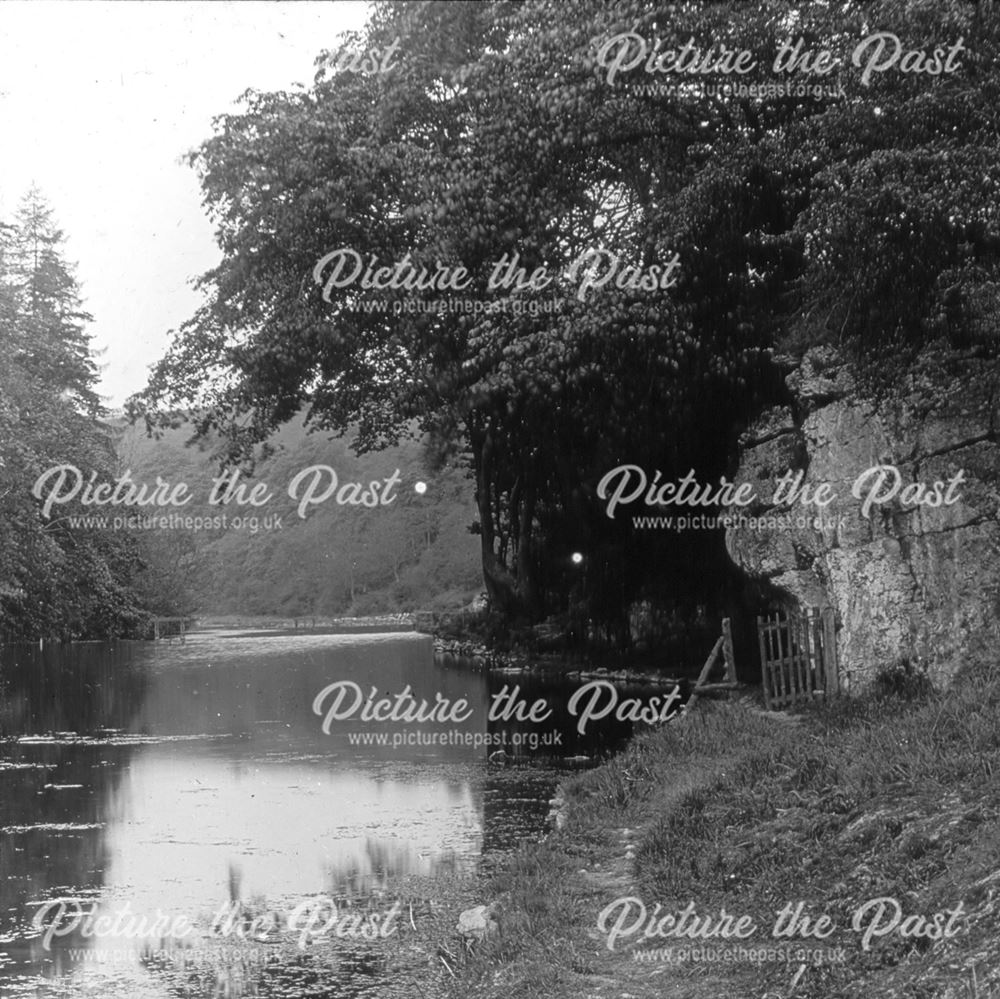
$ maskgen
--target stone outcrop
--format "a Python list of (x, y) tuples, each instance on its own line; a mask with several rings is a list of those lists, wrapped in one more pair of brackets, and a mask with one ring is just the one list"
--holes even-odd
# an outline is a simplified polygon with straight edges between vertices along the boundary
[(498, 924), (495, 918), (496, 903), (489, 905), (479, 905), (464, 911), (460, 914), (456, 928), (457, 933), (466, 939), (481, 940), (494, 934), (498, 928)]
[[(877, 404), (860, 393), (848, 369), (830, 350), (812, 350), (786, 380), (794, 401), (767, 411), (743, 437), (737, 482), (754, 482), (755, 504), (730, 512), (761, 519), (737, 524), (727, 531), (727, 548), (734, 561), (753, 576), (766, 580), (788, 610), (806, 606), (832, 606), (836, 612), (838, 653), (842, 687), (855, 691), (868, 685), (880, 669), (906, 661), (924, 663), (935, 683), (946, 682), (969, 660), (1000, 659), (1000, 370), (996, 362), (956, 354), (926, 355), (891, 401)], [(802, 482), (811, 488), (827, 482), (835, 497), (827, 506), (772, 503), (778, 479), (789, 470), (805, 472)], [(893, 466), (900, 479), (888, 468), (862, 475), (876, 466)]]

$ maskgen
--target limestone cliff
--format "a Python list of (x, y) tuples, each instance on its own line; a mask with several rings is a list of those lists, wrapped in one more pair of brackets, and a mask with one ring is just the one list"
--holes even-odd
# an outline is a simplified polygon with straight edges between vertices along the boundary
[[(738, 481), (753, 481), (759, 502), (738, 512), (744, 515), (782, 515), (781, 524), (736, 526), (727, 531), (727, 548), (734, 561), (753, 576), (768, 580), (786, 608), (814, 605), (834, 607), (842, 688), (856, 691), (869, 684), (879, 669), (904, 659), (924, 661), (936, 683), (946, 682), (968, 659), (1000, 658), (1000, 368), (995, 361), (951, 354), (926, 355), (891, 402), (875, 403), (859, 392), (848, 368), (830, 350), (813, 350), (787, 378), (792, 404), (767, 411), (742, 438)], [(836, 497), (824, 510), (812, 505), (775, 506), (772, 501), (776, 482), (787, 470), (803, 470), (805, 485), (829, 484)], [(892, 465), (900, 472), (896, 482), (888, 470), (876, 497), (887, 497), (897, 485), (896, 495), (862, 510), (879, 473), (872, 473), (851, 495), (859, 476), (871, 467)], [(924, 504), (914, 502), (918, 489), (905, 490), (909, 483), (925, 483)], [(930, 505), (935, 496), (953, 502)]]

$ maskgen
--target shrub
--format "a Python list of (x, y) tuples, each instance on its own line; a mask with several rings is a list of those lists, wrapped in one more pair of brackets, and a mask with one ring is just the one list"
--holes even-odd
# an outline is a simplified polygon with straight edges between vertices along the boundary
[(928, 699), (934, 692), (934, 687), (930, 678), (927, 661), (919, 657), (903, 657), (896, 662), (881, 669), (876, 676), (874, 688), (876, 695), (881, 698), (896, 698), (910, 701)]

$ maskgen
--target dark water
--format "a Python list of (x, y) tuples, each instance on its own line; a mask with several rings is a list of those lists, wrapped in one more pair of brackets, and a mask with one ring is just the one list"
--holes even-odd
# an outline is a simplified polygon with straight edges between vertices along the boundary
[[(526, 683), (435, 666), (429, 638), (412, 635), (248, 636), (220, 632), (191, 635), (186, 642), (90, 644), (0, 649), (0, 996), (203, 997), (207, 996), (434, 996), (436, 939), (446, 938), (463, 906), (475, 903), (475, 875), (524, 839), (544, 833), (549, 802), (559, 778), (627, 737), (632, 723), (605, 718), (580, 733), (565, 704), (573, 689)], [(432, 721), (362, 720), (349, 687), (327, 734), (322, 729), (337, 688), (314, 704), (323, 689), (348, 681), (388, 699), (384, 714), (409, 684), (413, 700), (438, 708)], [(520, 704), (544, 697), (553, 714), (543, 722), (487, 719), (493, 695), (520, 682)]]

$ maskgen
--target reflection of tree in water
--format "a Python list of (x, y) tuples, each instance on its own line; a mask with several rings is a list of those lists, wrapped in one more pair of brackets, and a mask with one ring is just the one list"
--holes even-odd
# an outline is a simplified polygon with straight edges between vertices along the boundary
[(461, 854), (453, 850), (428, 855), (415, 850), (404, 841), (379, 839), (367, 837), (361, 856), (346, 858), (324, 866), (325, 892), (333, 898), (365, 899), (383, 893), (390, 893), (398, 882), (414, 874), (434, 879), (469, 873), (475, 867), (475, 857)]
[[(405, 900), (405, 914), (388, 941), (336, 937), (336, 925), (304, 949), (297, 947), (297, 933), (288, 928), (288, 914), (297, 902), (286, 899), (280, 907), (264, 896), (245, 897), (245, 879), (239, 863), (231, 860), (225, 874), (232, 918), (229, 931), (202, 941), (217, 951), (210, 961), (175, 946), (170, 959), (149, 951), (141, 966), (166, 985), (171, 995), (236, 999), (255, 997), (372, 999), (409, 995), (404, 985), (426, 972), (426, 957), (419, 948), (400, 948), (400, 931), (409, 934), (411, 916), (422, 926), (432, 916), (427, 899), (411, 897), (404, 888), (417, 871), (416, 880), (427, 886), (468, 876), (475, 859), (448, 851), (428, 857), (409, 847), (405, 842), (367, 838), (360, 853), (324, 867), (323, 884), (317, 886), (316, 895), (336, 906), (340, 919), (357, 914), (385, 916), (397, 900)], [(248, 936), (255, 918), (275, 914), (280, 929), (268, 932), (269, 942), (259, 943)], [(320, 926), (333, 912), (325, 908), (321, 910)], [(265, 953), (264, 961), (250, 955), (254, 948)], [(248, 935), (241, 939), (237, 926)]]
[(71, 971), (65, 947), (81, 947), (84, 942), (76, 933), (62, 938), (61, 946), (46, 952), (40, 939), (23, 940), (40, 903), (62, 895), (95, 900), (104, 888), (104, 874), (111, 859), (106, 838), (107, 806), (127, 770), (137, 747), (105, 735), (110, 731), (128, 731), (145, 695), (148, 680), (133, 663), (133, 642), (38, 646), (7, 646), (0, 653), (0, 779), (0, 934), (16, 936), (6, 947), (16, 963), (5, 970), (7, 974), (38, 974), (44, 965), (47, 974), (61, 975)]
[[(305, 999), (335, 996), (345, 999), (374, 999), (393, 995), (400, 979), (400, 967), (389, 968), (390, 956), (399, 965), (398, 928), (387, 941), (336, 937), (336, 924), (302, 950), (297, 943), (298, 932), (288, 928), (288, 910), (277, 910), (264, 898), (243, 899), (243, 876), (239, 865), (231, 862), (228, 868), (228, 893), (235, 924), (248, 934), (244, 940), (234, 931), (205, 941), (217, 949), (211, 961), (186, 956), (183, 949), (176, 949), (171, 960), (151, 953), (142, 963), (146, 970), (167, 982), (171, 995), (239, 999), (261, 996), (288, 999)], [(411, 872), (412, 854), (397, 844), (369, 839), (364, 850), (370, 870), (363, 872), (350, 862), (325, 869), (326, 888), (316, 893), (336, 907), (338, 920), (357, 914), (385, 916), (398, 897), (394, 883)], [(278, 917), (278, 929), (268, 931), (270, 942), (260, 944), (248, 935), (254, 919), (271, 913)], [(432, 863), (430, 877), (435, 880), (456, 866), (458, 858), (450, 853)], [(319, 910), (318, 925), (333, 917), (333, 910), (325, 904)], [(419, 973), (423, 960), (412, 968), (403, 967), (402, 974)], [(254, 950), (267, 952), (265, 961), (251, 955)]]
[(123, 642), (50, 644), (41, 649), (34, 645), (13, 645), (0, 648), (0, 736), (6, 737), (61, 732), (89, 735), (108, 730), (127, 731), (144, 699), (149, 684), (146, 671), (136, 664), (137, 643)]

